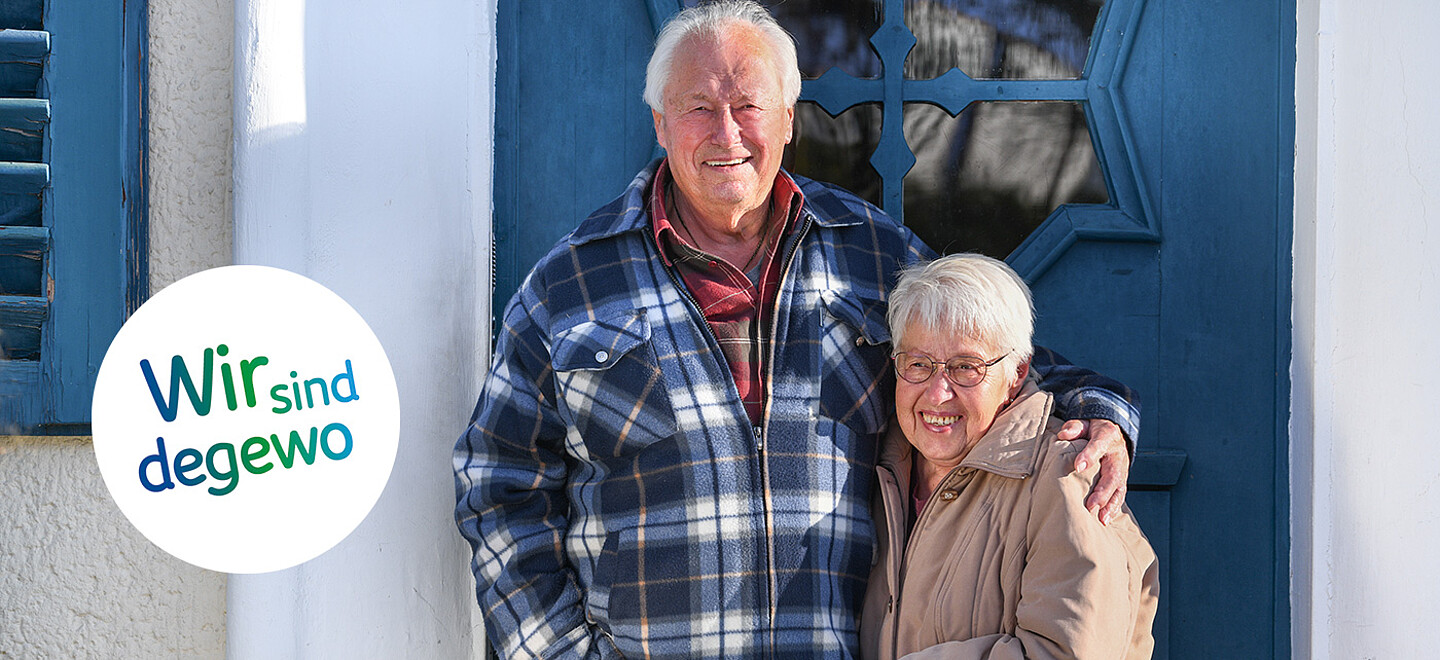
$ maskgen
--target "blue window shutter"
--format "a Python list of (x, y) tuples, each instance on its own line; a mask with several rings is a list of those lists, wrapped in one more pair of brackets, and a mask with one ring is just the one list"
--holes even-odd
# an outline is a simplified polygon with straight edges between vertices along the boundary
[(42, 0), (20, 0), (0, 6), (0, 86), (0, 433), (87, 433), (93, 383), (104, 353), (127, 314), (146, 296), (143, 149), (144, 3), (47, 3)]

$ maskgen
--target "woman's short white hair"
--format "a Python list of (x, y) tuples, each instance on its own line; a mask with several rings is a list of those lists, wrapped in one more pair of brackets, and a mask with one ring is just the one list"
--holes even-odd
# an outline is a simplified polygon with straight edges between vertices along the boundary
[[(1029, 288), (1013, 269), (1002, 261), (978, 254), (962, 253), (945, 256), (930, 262), (917, 264), (904, 270), (891, 294), (887, 316), (894, 346), (901, 347), (908, 327), (916, 323), (935, 333), (953, 333), (990, 344), (998, 351), (1013, 351), (1024, 363), (1033, 353), (1034, 308)], [(953, 356), (931, 356), (946, 360)], [(996, 356), (974, 356), (988, 359)]]
[(756, 29), (769, 46), (780, 74), (782, 96), (788, 108), (798, 101), (801, 84), (795, 41), (773, 17), (766, 8), (753, 0), (718, 0), (682, 10), (665, 24), (657, 36), (654, 50), (647, 66), (643, 98), (653, 111), (663, 114), (663, 96), (677, 50), (680, 46), (695, 37), (719, 37), (728, 28), (736, 23), (748, 24)]

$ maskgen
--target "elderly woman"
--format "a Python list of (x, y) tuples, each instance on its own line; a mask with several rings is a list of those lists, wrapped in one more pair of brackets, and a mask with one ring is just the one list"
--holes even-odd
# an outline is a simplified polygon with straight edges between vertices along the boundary
[(1127, 508), (1106, 527), (1085, 509), (1084, 501), (1096, 476), (1095, 469), (1071, 472), (1080, 444), (1055, 439), (1062, 421), (1052, 416), (1053, 400), (1029, 374), (1034, 314), (1027, 286), (1004, 262), (973, 254), (957, 254), (906, 270), (892, 294), (889, 311), (896, 375), (896, 419), (880, 456), (874, 517), (880, 539), (878, 561), (871, 574), (861, 625), (862, 650), (867, 658), (1150, 658), (1153, 645), (1151, 626), (1157, 608), (1158, 576), (1156, 557)]

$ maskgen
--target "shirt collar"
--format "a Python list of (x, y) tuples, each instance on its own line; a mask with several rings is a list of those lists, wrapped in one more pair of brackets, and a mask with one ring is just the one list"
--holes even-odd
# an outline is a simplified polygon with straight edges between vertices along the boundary
[[(677, 244), (693, 247), (682, 235), (671, 221), (666, 211), (666, 196), (671, 178), (668, 158), (661, 162), (656, 172), (648, 201), (651, 220), (652, 237), (666, 265), (672, 265), (672, 256), (667, 245), (666, 235)], [(798, 185), (784, 170), (779, 170), (773, 183), (767, 222), (774, 222), (777, 216), (788, 222), (787, 231), (794, 228), (804, 204), (804, 195)]]

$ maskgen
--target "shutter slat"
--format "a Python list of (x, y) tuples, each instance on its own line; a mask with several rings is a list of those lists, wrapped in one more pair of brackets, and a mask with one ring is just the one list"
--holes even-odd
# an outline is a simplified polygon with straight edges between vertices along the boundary
[(31, 0), (27, 1), (8, 0), (0, 3), (0, 27), (7, 29), (38, 30), (43, 28), (44, 8), (44, 0)]
[(50, 105), (47, 99), (24, 99), (0, 98), (0, 161), (42, 162), (43, 158), (43, 144), (45, 132), (50, 120)]
[[(41, 297), (45, 292), (43, 269), (44, 257), (49, 247), (50, 234), (48, 227), (0, 226), (0, 296)], [(0, 323), (6, 333), (12, 329), (6, 323)]]
[(40, 192), (49, 184), (50, 170), (47, 164), (39, 163), (0, 162), (0, 194), (35, 194)]
[(0, 226), (0, 359), (30, 362), (40, 359), (40, 330), (50, 312), (50, 305), (43, 286), (43, 259), (50, 246), (50, 231), (42, 226)]
[(42, 203), (44, 190), (49, 183), (50, 175), (49, 165), (42, 163), (30, 163), (0, 162), (0, 228), (21, 226), (38, 227), (43, 224)]
[(8, 61), (19, 60), (39, 62), (49, 52), (50, 44), (50, 36), (48, 32), (41, 30), (4, 29), (0, 31), (0, 60)]
[(50, 50), (50, 36), (48, 32), (33, 30), (0, 30), (0, 97), (33, 98), (37, 96), (37, 87), (44, 70), (44, 60)]
[(49, 246), (49, 229), (44, 227), (24, 227), (0, 226), (0, 254), (5, 254), (27, 252), (33, 252), (38, 255), (43, 253)]
[(36, 296), (0, 296), (0, 328), (4, 328), (4, 332), (0, 334), (0, 359), (33, 361), (39, 359), (41, 328), (48, 315), (48, 303), (45, 298)]

